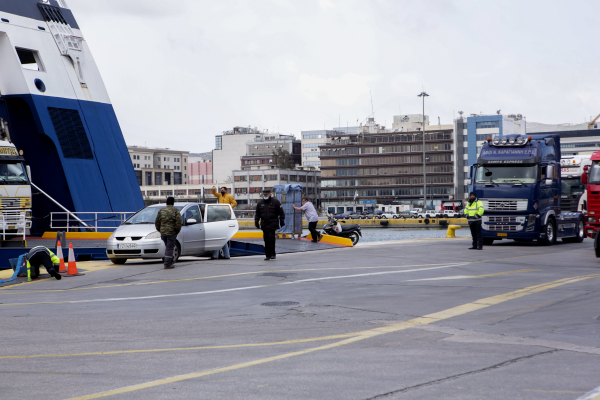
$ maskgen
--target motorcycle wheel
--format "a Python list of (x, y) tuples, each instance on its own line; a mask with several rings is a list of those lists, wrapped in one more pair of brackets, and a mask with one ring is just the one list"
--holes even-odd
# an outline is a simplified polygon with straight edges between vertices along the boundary
[(352, 240), (352, 244), (355, 245), (357, 244), (359, 240), (359, 235), (355, 232), (353, 232), (348, 235), (348, 238)]

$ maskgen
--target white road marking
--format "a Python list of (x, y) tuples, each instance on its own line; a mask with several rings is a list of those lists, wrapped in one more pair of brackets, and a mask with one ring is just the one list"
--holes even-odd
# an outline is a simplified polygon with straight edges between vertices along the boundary
[(264, 285), (216, 290), (210, 291), (183, 293), (159, 295), (121, 298), (95, 299), (67, 301), (51, 302), (21, 303), (16, 303), (0, 304), (0, 306), (29, 305), (54, 304), (74, 304), (81, 303), (102, 302), (119, 301), (138, 300), (162, 298), (173, 297), (199, 295), (221, 293), (246, 290), (283, 285), (289, 285), (307, 282), (360, 277), (400, 273), (416, 272), (440, 269), (466, 265), (466, 263), (459, 263), (442, 266), (395, 271), (388, 271), (358, 274), (342, 276), (338, 276), (315, 278)]
[(577, 400), (596, 400), (600, 399), (600, 387), (597, 387), (597, 388), (578, 398)]

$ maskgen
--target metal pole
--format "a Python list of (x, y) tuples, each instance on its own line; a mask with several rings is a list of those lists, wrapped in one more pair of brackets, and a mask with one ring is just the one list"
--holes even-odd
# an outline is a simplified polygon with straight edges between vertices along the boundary
[(37, 190), (48, 198), (62, 209), (68, 214), (67, 217), (70, 215), (71, 216), (86, 227), (91, 227), (88, 225), (71, 212), (66, 208), (64, 207), (50, 196), (42, 190), (32, 182), (30, 182), (33, 187), (37, 189)]
[(422, 97), (423, 104), (422, 119), (422, 124), (423, 146), (423, 179), (424, 177), (423, 187), (424, 191), (423, 196), (424, 203), (423, 201), (423, 207), (426, 208), (426, 171), (425, 138), (425, 124), (424, 103), (425, 97), (429, 96), (426, 92), (422, 91), (418, 96), (418, 97)]

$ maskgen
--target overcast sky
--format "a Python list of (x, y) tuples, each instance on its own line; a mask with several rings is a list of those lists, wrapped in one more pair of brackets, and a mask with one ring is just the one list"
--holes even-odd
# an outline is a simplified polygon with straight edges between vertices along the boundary
[(530, 121), (548, 123), (580, 123), (600, 113), (600, 60), (597, 40), (600, 36), (600, 5), (598, 1), (385, 0), (68, 0), (103, 76), (128, 144), (206, 152), (214, 148), (214, 136), (234, 126), (251, 126), (298, 135), (302, 131), (353, 125), (371, 115), (371, 91), (376, 121), (390, 127), (394, 115), (421, 113), (421, 103), (417, 95), (424, 88), (429, 94), (425, 111), (433, 122), (451, 123), (459, 110), (469, 113), (521, 113)]

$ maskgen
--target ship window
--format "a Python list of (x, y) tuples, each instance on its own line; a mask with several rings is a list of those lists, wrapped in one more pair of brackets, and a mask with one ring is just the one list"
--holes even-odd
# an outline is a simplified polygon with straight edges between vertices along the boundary
[(17, 54), (21, 63), (22, 67), (25, 69), (37, 71), (44, 71), (39, 54), (37, 51), (30, 50), (18, 48), (16, 48)]
[(84, 159), (93, 159), (94, 157), (84, 126), (78, 111), (76, 110), (48, 107), (48, 110), (55, 129), (58, 140), (65, 158)]

